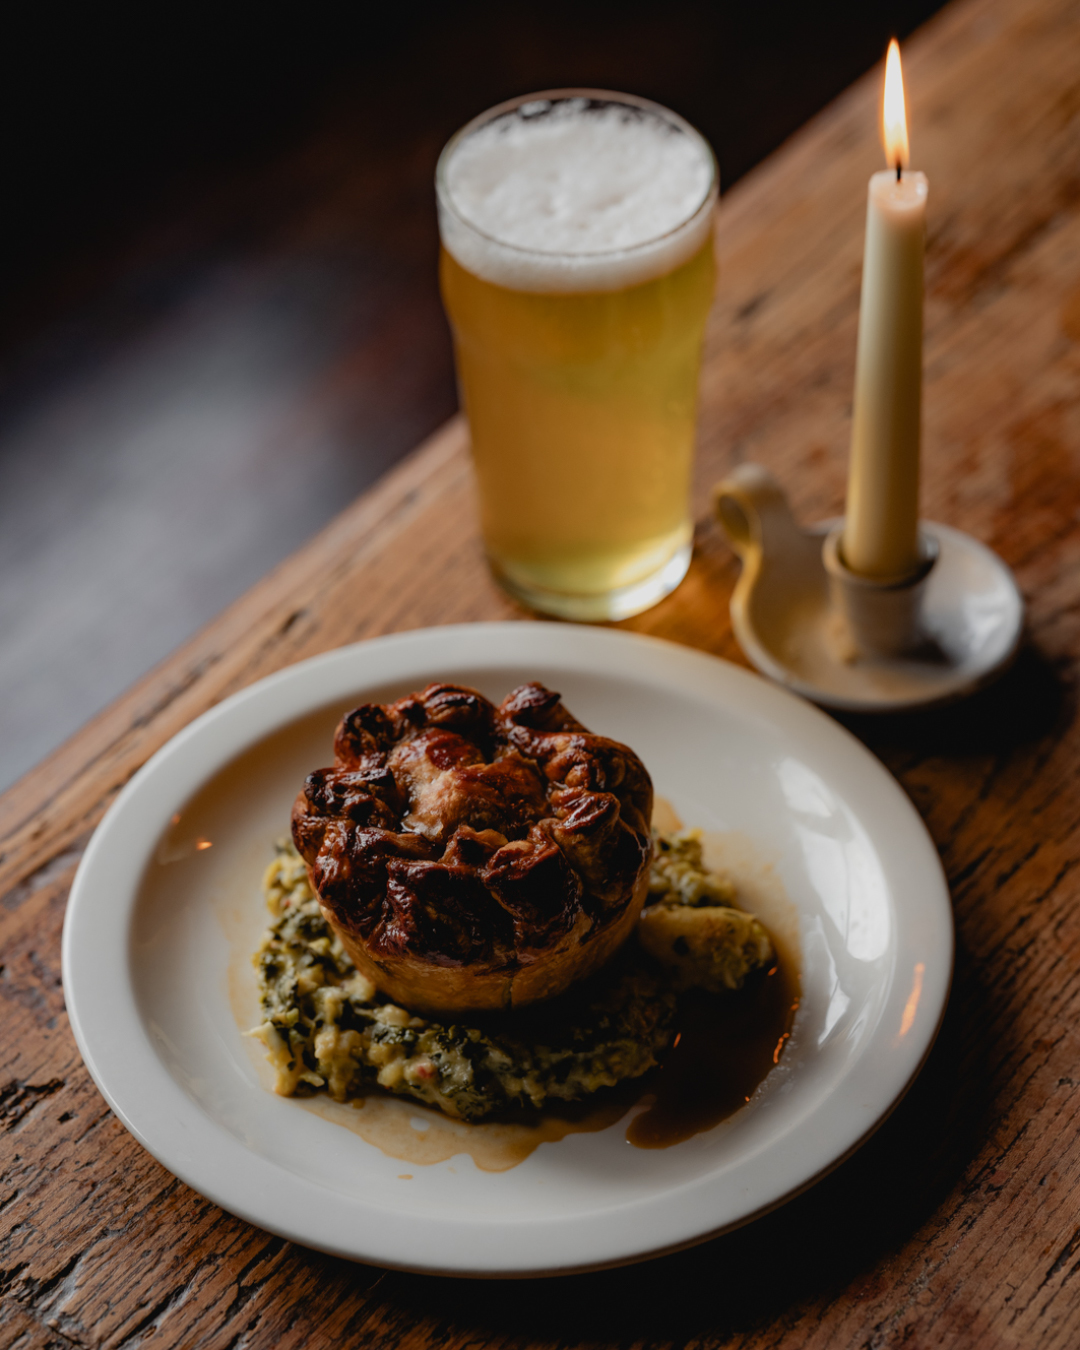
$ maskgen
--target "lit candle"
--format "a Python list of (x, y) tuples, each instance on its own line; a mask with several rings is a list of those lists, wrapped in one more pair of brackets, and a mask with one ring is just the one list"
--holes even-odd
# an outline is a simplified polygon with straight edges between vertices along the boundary
[(870, 177), (858, 341), (847, 510), (841, 547), (844, 562), (855, 573), (872, 578), (899, 579), (912, 574), (919, 562), (917, 536), (921, 409), (923, 273), (927, 179), (922, 173), (905, 172), (909, 161), (907, 128), (898, 44), (893, 39), (888, 50), (883, 106), (883, 137), (889, 169)]

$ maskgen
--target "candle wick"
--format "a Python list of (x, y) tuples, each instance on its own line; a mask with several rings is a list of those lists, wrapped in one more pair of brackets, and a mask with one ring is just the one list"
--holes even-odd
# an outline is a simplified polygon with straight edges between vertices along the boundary
[(898, 159), (896, 165), (896, 180), (898, 183), (901, 181), (902, 173), (902, 167), (901, 163)]

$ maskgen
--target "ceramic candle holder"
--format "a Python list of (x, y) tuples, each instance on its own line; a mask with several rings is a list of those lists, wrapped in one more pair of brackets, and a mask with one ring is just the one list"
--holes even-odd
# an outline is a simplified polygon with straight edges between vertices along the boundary
[(841, 521), (827, 532), (822, 549), (822, 560), (827, 574), (830, 605), (848, 641), (848, 659), (905, 657), (925, 646), (923, 603), (929, 577), (941, 551), (934, 535), (921, 530), (919, 540), (920, 562), (910, 575), (896, 580), (878, 580), (857, 575), (847, 567), (841, 552), (843, 525)]
[(920, 565), (912, 575), (899, 581), (878, 581), (856, 575), (845, 566), (839, 546), (844, 521), (834, 519), (804, 529), (795, 519), (783, 490), (761, 466), (743, 465), (714, 489), (716, 516), (744, 568), (731, 599), (732, 626), (742, 649), (759, 671), (823, 706), (850, 711), (894, 711), (946, 702), (973, 692), (1002, 671), (1016, 654), (1023, 627), (1023, 602), (1011, 571), (994, 553), (967, 534), (933, 522), (920, 523)]

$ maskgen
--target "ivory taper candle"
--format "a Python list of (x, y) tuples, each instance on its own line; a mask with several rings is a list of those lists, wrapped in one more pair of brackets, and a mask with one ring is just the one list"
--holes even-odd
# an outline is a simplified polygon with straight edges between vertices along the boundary
[(883, 138), (890, 169), (873, 175), (870, 180), (862, 283), (847, 507), (841, 549), (845, 564), (858, 575), (896, 580), (912, 573), (918, 565), (918, 502), (921, 417), (923, 270), (927, 181), (923, 173), (905, 172), (909, 156), (899, 49), (894, 39), (887, 58), (883, 113)]

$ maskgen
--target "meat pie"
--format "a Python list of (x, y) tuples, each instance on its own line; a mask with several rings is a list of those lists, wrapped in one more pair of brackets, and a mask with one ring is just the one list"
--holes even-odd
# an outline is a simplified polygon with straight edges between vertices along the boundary
[(387, 705), (365, 704), (345, 716), (335, 732), (335, 765), (310, 774), (293, 807), (292, 832), (324, 914), (357, 967), (389, 998), (420, 1012), (443, 1014), (511, 1008), (551, 997), (600, 967), (634, 929), (648, 888), (653, 787), (643, 764), (629, 747), (589, 732), (563, 708), (558, 694), (532, 682), (515, 689), (498, 708), (472, 689), (439, 683)]

